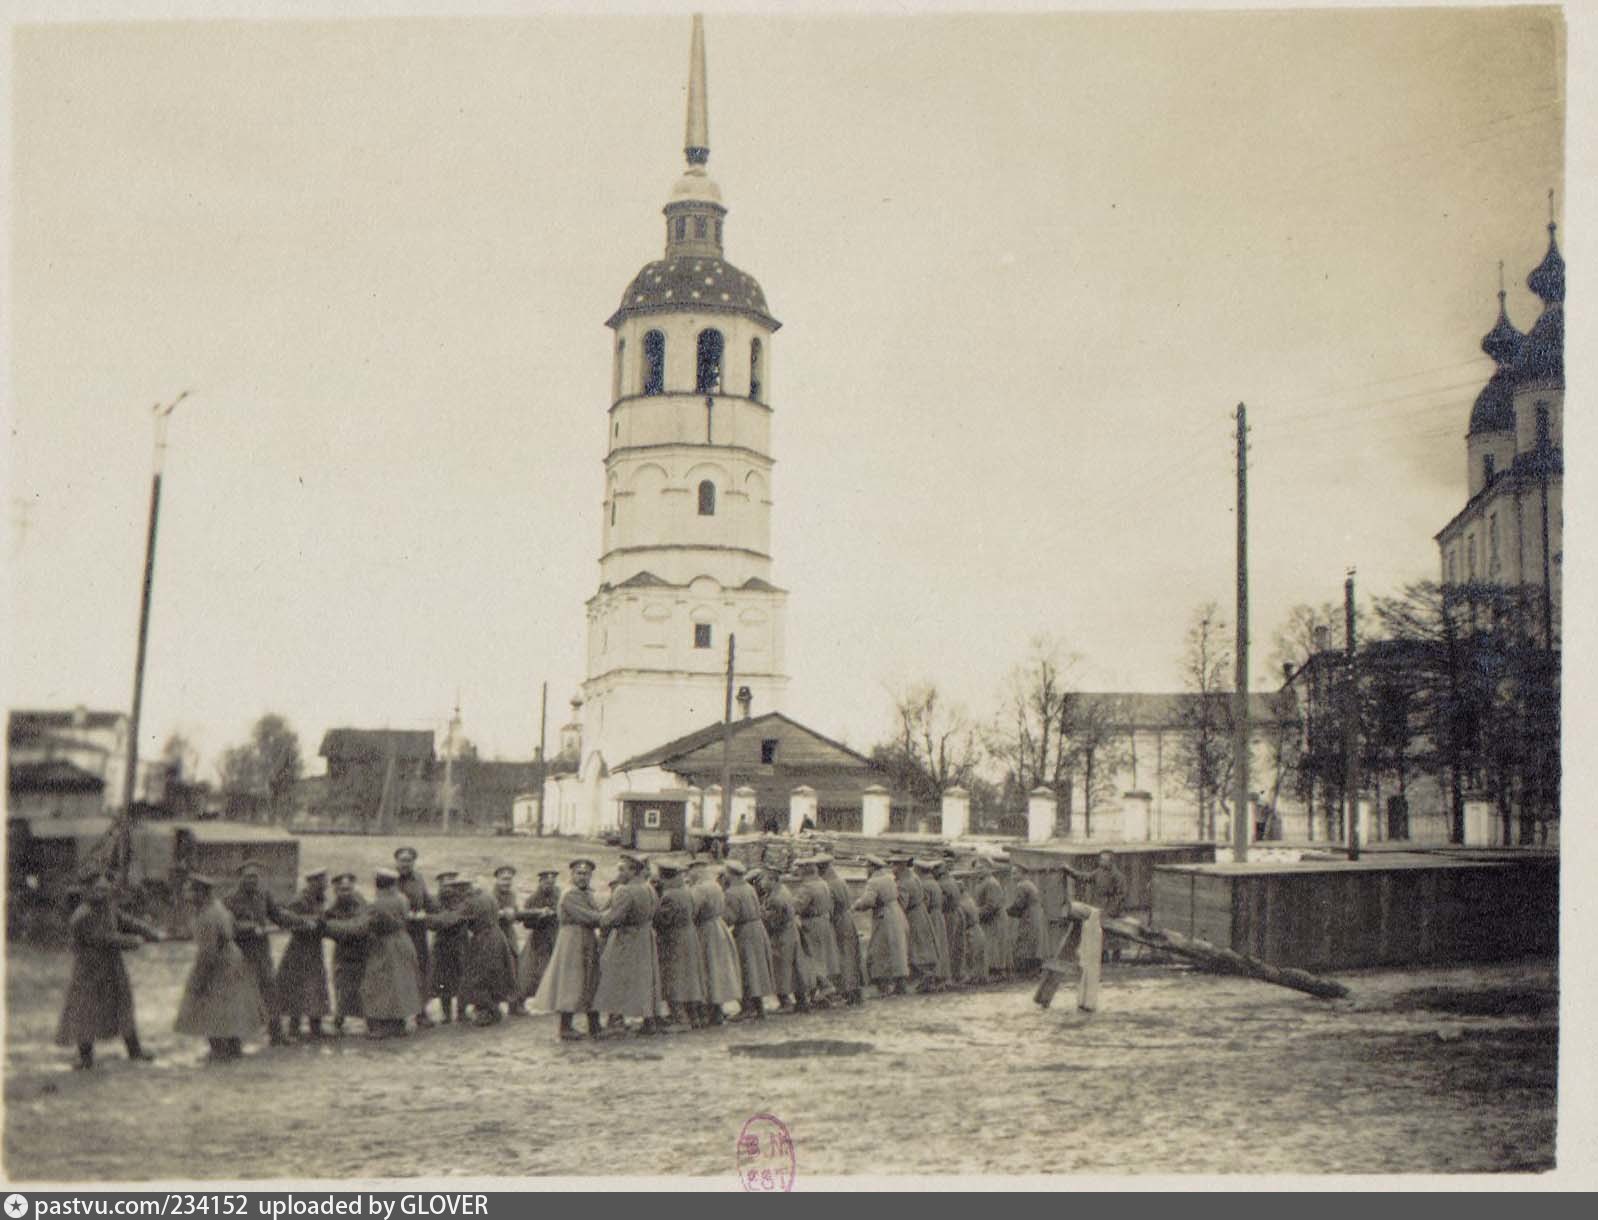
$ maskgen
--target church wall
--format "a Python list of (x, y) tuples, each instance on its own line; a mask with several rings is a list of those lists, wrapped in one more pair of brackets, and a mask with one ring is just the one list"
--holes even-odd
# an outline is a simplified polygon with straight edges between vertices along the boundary
[[(606, 753), (614, 765), (686, 733), (721, 720), (724, 711), (725, 685), (724, 673), (625, 671), (598, 676), (585, 685), (584, 720), (586, 741), (603, 741)], [(784, 676), (739, 672), (737, 683), (751, 687), (755, 708), (773, 709), (782, 706), (788, 679)]]

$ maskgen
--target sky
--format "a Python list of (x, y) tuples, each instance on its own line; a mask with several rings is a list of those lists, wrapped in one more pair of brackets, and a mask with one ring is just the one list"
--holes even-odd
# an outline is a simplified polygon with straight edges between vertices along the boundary
[[(788, 590), (789, 714), (863, 749), (887, 733), (890, 685), (931, 678), (981, 718), (1036, 634), (1081, 657), (1074, 678), (1084, 690), (1179, 690), (1183, 637), (1195, 606), (1233, 597), (1234, 407), (1248, 404), (1253, 674), (1267, 688), (1270, 637), (1295, 603), (1338, 600), (1350, 564), (1367, 598), (1437, 574), (1434, 535), (1465, 502), (1464, 427), (1490, 364), (1481, 352), (1504, 260), (1510, 316), (1523, 331), (1537, 315), (1524, 279), (1546, 250), (1550, 192), (1564, 222), (1565, 27), (1554, 8), (1296, 12), (706, 15), (712, 173), (728, 206), (727, 258), (757, 278), (783, 328), (772, 343), (774, 580)], [(597, 587), (612, 313), (633, 274), (662, 251), (661, 208), (680, 170), (689, 39), (687, 14), (415, 19), (22, 23), (11, 28), (8, 344), (7, 706), (128, 706), (151, 472), (151, 405), (193, 391), (172, 417), (165, 464), (141, 751), (182, 731), (210, 764), (265, 711), (286, 715), (312, 756), (325, 728), (443, 728), (458, 692), (466, 734), (486, 756), (531, 757), (547, 681), (551, 740), (583, 675), (585, 602)]]

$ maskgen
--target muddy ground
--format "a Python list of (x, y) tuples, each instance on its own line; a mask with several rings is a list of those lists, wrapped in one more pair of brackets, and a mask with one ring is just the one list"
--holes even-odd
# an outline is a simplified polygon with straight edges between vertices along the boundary
[[(64, 953), (17, 948), (8, 954), (4, 1154), (7, 1177), (28, 1181), (684, 1174), (733, 1180), (739, 1132), (753, 1114), (775, 1114), (791, 1131), (801, 1190), (807, 1175), (892, 1174), (1462, 1172), (1543, 1170), (1554, 1165), (1558, 978), (1553, 962), (1537, 961), (1472, 968), (1344, 973), (1353, 998), (1330, 1003), (1262, 983), (1137, 962), (1106, 966), (1100, 1012), (1078, 1013), (1069, 988), (1044, 1012), (1020, 984), (967, 993), (868, 1001), (867, 1006), (653, 1039), (557, 1044), (552, 1017), (525, 1017), (488, 1030), (440, 1028), (397, 1042), (255, 1047), (241, 1065), (205, 1068), (202, 1042), (170, 1032), (192, 946), (167, 941), (127, 955), (142, 1031), (158, 1062), (134, 1067), (108, 1042), (93, 1074), (71, 1071), (72, 1052), (51, 1043), (70, 962)], [(426, 874), (448, 866), (476, 872), (511, 857), (526, 889), (536, 868), (564, 860), (572, 845), (482, 839), (418, 841)], [(305, 838), (302, 864), (371, 867), (387, 859), (389, 843), (329, 836)], [(601, 878), (608, 878), (614, 852), (603, 851)]]

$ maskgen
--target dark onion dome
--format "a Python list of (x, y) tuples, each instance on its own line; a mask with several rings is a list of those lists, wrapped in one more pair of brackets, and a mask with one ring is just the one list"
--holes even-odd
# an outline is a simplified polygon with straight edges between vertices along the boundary
[(1527, 286), (1547, 304), (1563, 303), (1565, 290), (1565, 265), (1556, 240), (1556, 226), (1550, 222), (1548, 227), (1550, 240), (1548, 250), (1543, 260), (1528, 276)]
[(1499, 291), (1499, 315), (1494, 325), (1481, 341), (1481, 349), (1501, 367), (1511, 365), (1518, 353), (1524, 337), (1513, 325), (1508, 318), (1505, 306), (1505, 292)]
[(606, 323), (611, 327), (636, 314), (664, 311), (691, 311), (700, 310), (734, 312), (754, 316), (774, 329), (780, 325), (769, 313), (763, 291), (753, 277), (720, 258), (685, 255), (648, 263), (629, 285), (616, 312)]
[(1517, 385), (1528, 382), (1554, 382), (1562, 385), (1564, 380), (1563, 357), (1563, 305), (1557, 301), (1551, 301), (1525, 338), (1510, 369), (1510, 376)]
[(1512, 398), (1513, 380), (1507, 369), (1501, 368), (1495, 372), (1476, 399), (1471, 413), (1468, 436), (1473, 436), (1496, 432), (1515, 432), (1515, 418)]

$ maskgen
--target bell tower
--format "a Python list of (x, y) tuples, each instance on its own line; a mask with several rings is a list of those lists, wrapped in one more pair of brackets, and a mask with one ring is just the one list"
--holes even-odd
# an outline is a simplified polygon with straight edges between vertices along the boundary
[(770, 523), (772, 506), (772, 339), (779, 327), (757, 282), (723, 257), (727, 209), (707, 169), (710, 151), (703, 26), (693, 17), (683, 172), (663, 209), (666, 226), (664, 255), (638, 272), (607, 324), (614, 334), (611, 405), (608, 411), (599, 590), (587, 601), (587, 676), (582, 688), (583, 757), (599, 755), (607, 767), (722, 719), (728, 635), (736, 635), (736, 679), (752, 691), (756, 714), (779, 709), (788, 680), (784, 672), (785, 591), (771, 583)]

